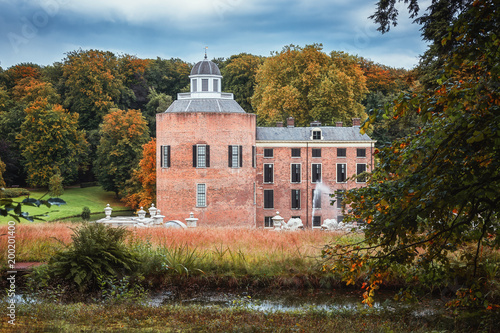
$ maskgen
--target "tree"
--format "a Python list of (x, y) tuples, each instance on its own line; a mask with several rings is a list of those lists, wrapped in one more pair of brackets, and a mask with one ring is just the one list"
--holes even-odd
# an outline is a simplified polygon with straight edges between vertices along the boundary
[(152, 206), (150, 205), (156, 202), (156, 139), (154, 138), (143, 146), (142, 160), (139, 163), (139, 168), (133, 171), (131, 179), (127, 182), (126, 187), (122, 194), (122, 201), (129, 207), (135, 208)]
[(250, 113), (254, 112), (251, 103), (251, 99), (254, 93), (254, 89), (256, 82), (256, 74), (259, 67), (264, 61), (264, 57), (243, 53), (240, 54), (231, 56), (225, 63), (225, 67), (221, 68), (221, 73), (223, 77), (222, 86), (223, 90), (234, 94), (236, 100), (244, 110)]
[(80, 114), (79, 122), (82, 128), (88, 131), (97, 129), (103, 118), (109, 111), (117, 105), (124, 89), (123, 78), (119, 71), (117, 58), (113, 53), (108, 51), (90, 50), (87, 51), (79, 50), (67, 53), (67, 57), (64, 61), (63, 70), (63, 75), (65, 90), (65, 97), (64, 104), (71, 112)]
[(147, 69), (153, 60), (147, 59), (140, 59), (135, 56), (125, 54), (118, 59), (120, 73), (123, 75), (123, 80), (124, 86), (128, 89), (124, 89), (120, 101), (120, 107), (125, 108), (140, 109), (144, 110), (144, 107), (147, 102), (148, 92), (148, 85), (145, 76), (146, 69)]
[(158, 57), (157, 59), (151, 61), (145, 72), (145, 77), (150, 88), (153, 88), (160, 93), (164, 93), (171, 96), (174, 100), (176, 97), (178, 92), (179, 92), (189, 85), (189, 78), (191, 67), (190, 65), (178, 58), (166, 59), (162, 59)]
[(4, 180), (3, 175), (6, 170), (6, 164), (0, 159), (0, 188), (6, 187), (6, 184)]
[(266, 59), (257, 72), (255, 92), (252, 98), (252, 105), (255, 111), (264, 123), (272, 124), (278, 121), (283, 121), (290, 116), (294, 117), (297, 125), (304, 126), (314, 120), (318, 120), (326, 124), (331, 124), (337, 121), (349, 121), (353, 117), (363, 117), (364, 109), (360, 102), (367, 91), (364, 76), (354, 59), (345, 54), (332, 52), (330, 56), (322, 52), (322, 47), (319, 43), (302, 48), (291, 45), (286, 47), (280, 52)]
[(142, 114), (139, 110), (130, 110), (126, 111), (115, 109), (106, 115), (100, 128), (101, 139), (97, 149), (97, 158), (94, 164), (94, 171), (99, 182), (105, 190), (114, 192), (118, 195), (125, 187), (126, 180), (130, 179), (132, 172), (138, 166), (142, 151), (142, 147), (149, 139), (147, 123)]
[[(444, 34), (441, 43), (453, 42), (452, 50), (445, 55), (445, 66), (437, 87), (408, 93), (399, 98), (392, 109), (374, 111), (363, 126), (364, 129), (378, 118), (396, 117), (415, 112), (425, 125), (415, 133), (399, 140), (380, 150), (377, 156), (380, 163), (370, 176), (367, 187), (348, 191), (344, 202), (347, 206), (349, 219), (367, 221), (364, 245), (330, 247), (325, 253), (339, 255), (358, 265), (370, 263), (372, 288), (381, 282), (381, 274), (390, 264), (397, 263), (417, 271), (423, 270), (443, 281), (453, 281), (466, 287), (461, 295), (466, 295), (468, 299), (459, 299), (457, 305), (466, 305), (473, 291), (472, 305), (486, 307), (490, 304), (483, 294), (491, 288), (487, 272), (490, 266), (481, 256), (488, 250), (498, 251), (500, 244), (500, 150), (500, 81), (500, 41), (496, 35), (499, 30), (500, 15), (494, 0), (477, 0), (457, 17)], [(462, 257), (465, 266), (450, 259), (451, 253)], [(338, 266), (346, 265), (347, 260), (339, 260)]]
[(51, 177), (55, 174), (60, 174), (68, 184), (76, 180), (79, 165), (86, 150), (87, 144), (83, 131), (78, 129), (78, 114), (71, 114), (60, 105), (49, 103), (46, 98), (38, 98), (27, 107), (25, 111), (26, 115), (18, 137), (27, 175), (28, 184), (35, 187), (47, 186)]
[(172, 103), (173, 101), (171, 96), (164, 93), (159, 93), (153, 88), (151, 88), (148, 97), (148, 102), (145, 107), (145, 113), (144, 111), (145, 118), (148, 123), (149, 130), (152, 137), (156, 137), (156, 114), (158, 113), (165, 112)]

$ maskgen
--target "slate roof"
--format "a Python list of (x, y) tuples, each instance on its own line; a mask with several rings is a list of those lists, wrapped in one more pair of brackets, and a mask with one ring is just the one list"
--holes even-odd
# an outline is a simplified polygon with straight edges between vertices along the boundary
[(220, 71), (217, 65), (213, 62), (209, 60), (205, 59), (195, 64), (191, 71), (191, 75), (221, 75)]
[(171, 105), (165, 112), (210, 112), (233, 113), (246, 113), (236, 101), (232, 99), (206, 98), (197, 98), (193, 99), (186, 99), (178, 100), (174, 101)]
[[(373, 141), (368, 135), (359, 133), (360, 127), (338, 127), (320, 126), (318, 127), (257, 127), (256, 138), (257, 141), (315, 141), (319, 142), (330, 141)], [(311, 140), (312, 133), (311, 130), (321, 128), (323, 139), (321, 140)]]

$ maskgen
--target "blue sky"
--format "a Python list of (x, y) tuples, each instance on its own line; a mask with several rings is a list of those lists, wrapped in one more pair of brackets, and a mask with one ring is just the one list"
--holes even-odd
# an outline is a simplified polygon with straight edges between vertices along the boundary
[(325, 52), (336, 50), (349, 52), (389, 66), (411, 68), (418, 63), (418, 56), (427, 49), (420, 36), (419, 26), (408, 19), (406, 9), (401, 6), (399, 24), (388, 33), (383, 35), (376, 31), (376, 25), (367, 17), (374, 12), (376, 1), (352, 0), (194, 0), (0, 0), (0, 66), (5, 69), (18, 63), (27, 62), (48, 65), (65, 58), (65, 53), (79, 49), (93, 49), (108, 50), (118, 54), (130, 54), (142, 58), (177, 58), (194, 63), (202, 59), (205, 46), (208, 46), (208, 58), (228, 57), (243, 52), (267, 56), (273, 51), (280, 51), (283, 46), (291, 44), (302, 46), (322, 42)]

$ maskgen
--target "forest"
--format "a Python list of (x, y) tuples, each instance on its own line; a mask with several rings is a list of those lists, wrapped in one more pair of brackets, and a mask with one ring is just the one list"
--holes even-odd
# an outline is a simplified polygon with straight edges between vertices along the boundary
[[(178, 93), (189, 91), (189, 75), (193, 65), (180, 59), (141, 59), (129, 54), (117, 55), (107, 50), (79, 50), (67, 53), (64, 59), (51, 65), (43, 66), (31, 63), (22, 63), (0, 71), (0, 185), (9, 187), (54, 188), (84, 183), (98, 182), (105, 190), (112, 191), (132, 208), (149, 205), (155, 197), (155, 114), (166, 110)], [(332, 125), (339, 121), (350, 122), (354, 116), (366, 119), (368, 110), (381, 106), (395, 99), (397, 95), (419, 84), (415, 72), (376, 63), (364, 58), (337, 51), (326, 54), (320, 44), (301, 46), (289, 45), (267, 57), (243, 53), (213, 60), (219, 67), (223, 76), (222, 91), (233, 93), (237, 102), (248, 112), (257, 113), (259, 126), (270, 126), (292, 115), (299, 126), (307, 126), (312, 120), (319, 120), (325, 125)], [(370, 134), (382, 143), (403, 136), (408, 127), (402, 124), (397, 125), (386, 123), (370, 127)]]

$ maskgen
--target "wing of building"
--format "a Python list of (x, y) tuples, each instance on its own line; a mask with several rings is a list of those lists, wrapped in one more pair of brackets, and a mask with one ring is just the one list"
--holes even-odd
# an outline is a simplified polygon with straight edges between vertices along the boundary
[(323, 126), (315, 121), (310, 127), (295, 127), (293, 118), (289, 118), (285, 127), (282, 123), (274, 127), (256, 127), (256, 114), (246, 113), (234, 99), (232, 94), (220, 92), (222, 76), (216, 64), (205, 58), (193, 67), (190, 77), (191, 92), (178, 94), (178, 99), (163, 113), (157, 115), (157, 206), (168, 220), (183, 220), (193, 212), (200, 226), (273, 227), (271, 218), (278, 212), (287, 220), (293, 217), (299, 217), (307, 228), (320, 227), (323, 220), (333, 218), (341, 220), (341, 195), (344, 190), (365, 185), (364, 177), (351, 177), (372, 169), (374, 141), (359, 132), (359, 119), (353, 119), (353, 126), (345, 127), (340, 122), (333, 126)]

